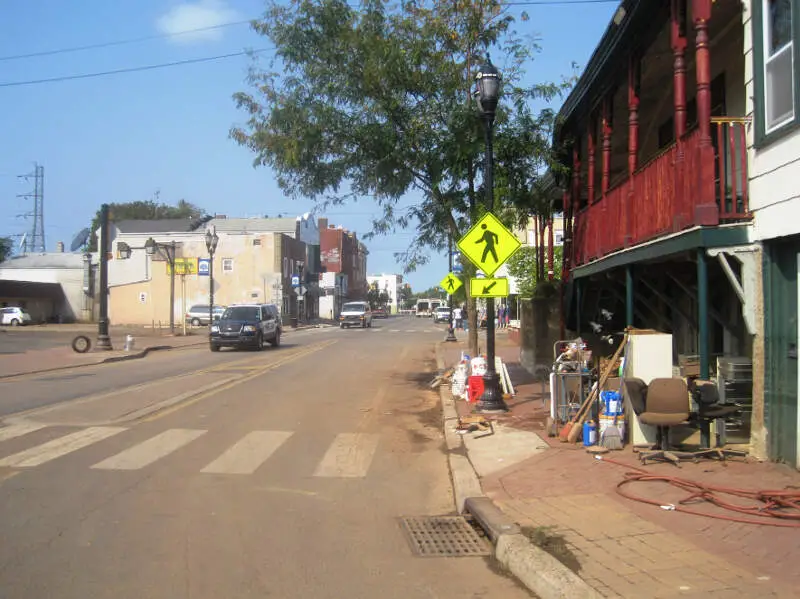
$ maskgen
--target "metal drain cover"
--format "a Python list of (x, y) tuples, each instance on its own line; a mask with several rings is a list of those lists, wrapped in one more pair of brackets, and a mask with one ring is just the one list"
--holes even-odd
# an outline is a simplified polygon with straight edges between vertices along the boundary
[(400, 518), (401, 525), (406, 534), (413, 552), (417, 555), (423, 557), (459, 557), (491, 555), (491, 548), (488, 542), (470, 524), (463, 516), (423, 516), (421, 517), (404, 517)]

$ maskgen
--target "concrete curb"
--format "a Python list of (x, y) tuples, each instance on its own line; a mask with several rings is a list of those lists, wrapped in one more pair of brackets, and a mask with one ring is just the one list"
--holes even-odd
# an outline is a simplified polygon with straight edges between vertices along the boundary
[[(458, 419), (455, 402), (446, 386), (442, 384), (438, 387), (443, 411), (443, 425), (456, 509), (459, 514), (466, 511), (480, 524), (494, 545), (494, 556), (498, 563), (514, 576), (527, 588), (541, 599), (600, 599), (602, 595), (571, 570), (547, 552), (533, 544), (521, 531), (518, 525), (514, 522), (483, 493), (479, 478), (468, 457), (462, 437), (453, 431)], [(440, 343), (435, 346), (437, 367), (441, 373), (446, 367)]]

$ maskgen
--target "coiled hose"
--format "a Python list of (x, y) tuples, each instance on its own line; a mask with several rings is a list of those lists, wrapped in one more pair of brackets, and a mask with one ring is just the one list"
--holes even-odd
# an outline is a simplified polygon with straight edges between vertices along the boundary
[[(735, 488), (710, 485), (672, 476), (657, 475), (640, 468), (598, 455), (596, 459), (628, 469), (623, 480), (619, 482), (616, 489), (621, 496), (631, 500), (657, 506), (664, 509), (740, 523), (793, 528), (800, 528), (800, 490), (794, 489), (752, 491)], [(635, 495), (627, 488), (634, 482), (664, 482), (689, 493), (687, 497), (679, 501), (676, 505)], [(687, 504), (706, 502), (726, 510), (742, 514), (748, 517), (705, 512), (687, 507)], [(751, 501), (752, 505), (739, 505), (723, 499), (723, 495), (733, 496)]]

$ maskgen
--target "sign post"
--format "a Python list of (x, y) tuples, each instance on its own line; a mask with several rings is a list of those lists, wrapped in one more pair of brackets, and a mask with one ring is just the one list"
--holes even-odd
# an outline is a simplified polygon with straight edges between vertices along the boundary
[[(490, 212), (486, 212), (457, 243), (459, 250), (486, 276), (469, 279), (471, 296), (487, 298), (487, 354), (488, 366), (484, 381), (484, 392), (478, 403), (478, 410), (486, 412), (507, 411), (508, 409), (503, 399), (495, 366), (495, 322), (494, 298), (508, 296), (508, 278), (490, 278), (521, 246), (521, 242)], [(487, 194), (494, 193), (490, 184)], [(492, 201), (488, 204), (491, 210)]]

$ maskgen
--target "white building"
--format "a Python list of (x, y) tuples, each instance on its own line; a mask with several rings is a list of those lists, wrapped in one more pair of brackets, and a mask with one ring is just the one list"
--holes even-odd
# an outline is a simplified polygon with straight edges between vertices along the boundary
[(398, 308), (399, 290), (403, 282), (403, 275), (395, 274), (383, 274), (379, 275), (367, 275), (367, 283), (369, 287), (376, 285), (381, 292), (386, 292), (389, 297), (389, 305), (390, 313), (397, 314)]
[[(59, 253), (30, 254), (13, 257), (0, 264), (0, 306), (18, 306), (26, 309), (35, 322), (58, 321), (66, 322), (77, 321), (91, 321), (93, 304), (91, 267), (89, 261), (80, 253)], [(96, 265), (97, 260), (96, 255), (93, 260)]]
[(744, 42), (747, 116), (751, 121), (748, 130), (749, 164), (749, 202), (753, 217), (753, 241), (759, 243), (764, 257), (756, 256), (755, 265), (763, 265), (763, 357), (754, 345), (753, 368), (764, 365), (764, 431), (753, 431), (754, 444), (757, 437), (770, 458), (788, 462), (800, 468), (800, 410), (798, 406), (798, 326), (798, 288), (800, 261), (800, 105), (798, 64), (800, 64), (800, 0), (745, 0), (743, 14), (745, 30)]

